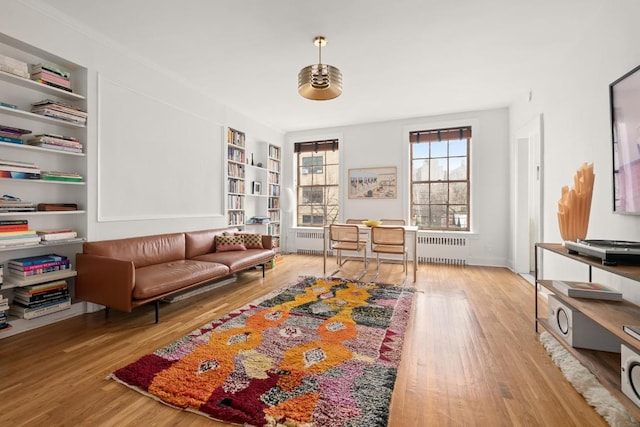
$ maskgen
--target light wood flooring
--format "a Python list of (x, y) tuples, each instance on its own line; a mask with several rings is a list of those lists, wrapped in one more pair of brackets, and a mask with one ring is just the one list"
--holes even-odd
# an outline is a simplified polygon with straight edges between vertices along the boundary
[[(507, 269), (496, 268), (426, 264), (420, 266), (416, 283), (417, 293), (405, 341), (403, 356), (390, 408), (389, 427), (461, 426), (607, 426), (604, 421), (567, 382), (542, 347), (534, 330), (534, 287)], [(84, 315), (0, 340), (0, 426), (228, 426), (198, 415), (171, 408), (105, 378), (109, 373), (169, 343), (202, 325), (271, 291), (294, 281), (298, 275), (322, 275), (322, 256), (285, 255), (284, 260), (262, 278), (259, 269), (241, 273), (236, 283), (172, 304), (161, 304), (160, 324), (154, 324), (153, 306), (145, 306), (128, 313), (112, 311), (107, 319), (103, 311)], [(396, 283), (402, 280), (401, 266), (385, 264), (378, 281)], [(376, 266), (372, 262), (365, 280), (372, 276)], [(352, 264), (353, 274), (360, 265)]]

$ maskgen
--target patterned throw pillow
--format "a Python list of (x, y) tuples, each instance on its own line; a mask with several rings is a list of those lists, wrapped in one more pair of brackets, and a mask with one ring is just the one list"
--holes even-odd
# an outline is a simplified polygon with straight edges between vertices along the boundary
[(244, 244), (247, 249), (264, 249), (262, 243), (262, 234), (242, 233), (238, 233), (237, 236), (241, 236), (244, 240)]
[(218, 235), (215, 240), (216, 244), (216, 252), (235, 251), (242, 251), (247, 249), (244, 244), (242, 236), (222, 236)]

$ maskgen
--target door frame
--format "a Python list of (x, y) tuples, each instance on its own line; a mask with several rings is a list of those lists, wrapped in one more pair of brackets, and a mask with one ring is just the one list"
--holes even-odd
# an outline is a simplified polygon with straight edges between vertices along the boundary
[(514, 219), (514, 228), (513, 245), (514, 251), (513, 264), (514, 272), (528, 274), (534, 270), (535, 243), (542, 241), (543, 235), (543, 122), (542, 113), (534, 118), (515, 132), (513, 144), (515, 164)]

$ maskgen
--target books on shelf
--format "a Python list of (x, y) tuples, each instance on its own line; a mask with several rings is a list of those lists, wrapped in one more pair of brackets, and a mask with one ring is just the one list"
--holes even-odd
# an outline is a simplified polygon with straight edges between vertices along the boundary
[(568, 296), (578, 298), (582, 298), (599, 299), (615, 301), (622, 301), (622, 294), (614, 289), (605, 286), (601, 284), (590, 282), (560, 281), (558, 280), (553, 280), (552, 283), (553, 287), (561, 293)]
[(75, 138), (50, 134), (41, 134), (39, 135), (35, 135), (33, 139), (27, 141), (27, 145), (37, 146), (43, 148), (78, 153), (83, 153), (83, 146), (76, 137)]
[(31, 112), (37, 114), (70, 122), (80, 125), (86, 125), (87, 119), (87, 113), (72, 106), (50, 99), (46, 99), (32, 104)]
[(0, 159), (0, 177), (9, 178), (13, 178), (40, 179), (40, 169), (33, 163), (16, 161), (12, 160)]
[(0, 123), (0, 132), (4, 135), (13, 137), (17, 138), (21, 138), (22, 136), (23, 135), (32, 133), (32, 131), (31, 130), (23, 129), (9, 126), (1, 125)]
[(28, 79), (30, 77), (29, 72), (28, 65), (26, 62), (1, 54), (0, 55), (0, 71), (8, 73), (24, 78)]
[(32, 234), (23, 234), (25, 235), (11, 236), (13, 237), (0, 238), (0, 248), (13, 248), (23, 246), (28, 246), (32, 245), (39, 244), (41, 240), (39, 236)]
[(9, 231), (23, 231), (28, 230), (28, 220), (23, 220), (0, 220), (0, 231), (8, 232)]
[(32, 65), (30, 77), (31, 79), (40, 83), (48, 85), (71, 92), (70, 73), (63, 70), (52, 64), (41, 63)]
[(623, 330), (628, 334), (638, 340), (640, 340), (640, 325), (623, 325)]
[(56, 229), (52, 230), (37, 230), (36, 233), (40, 236), (43, 241), (53, 240), (57, 241), (58, 240), (64, 240), (77, 237), (77, 232), (71, 229)]
[(62, 279), (40, 284), (28, 285), (14, 289), (14, 299), (9, 312), (25, 319), (29, 319), (38, 317), (69, 308), (71, 305), (71, 300), (66, 280)]
[[(0, 196), (0, 212), (28, 212), (35, 211), (35, 203), (24, 201), (17, 197), (9, 195)], [(4, 224), (0, 220), (0, 232), (17, 231), (23, 231), (28, 229), (28, 225), (25, 219), (25, 223), (13, 224)]]
[(69, 257), (52, 253), (50, 254), (40, 255), (25, 257), (18, 258), (9, 260), (8, 263), (9, 266), (15, 266), (21, 268), (34, 265), (38, 265), (50, 262), (67, 260)]
[(84, 178), (80, 174), (67, 172), (49, 171), (42, 171), (40, 175), (42, 180), (56, 181), (75, 182), (83, 182)]

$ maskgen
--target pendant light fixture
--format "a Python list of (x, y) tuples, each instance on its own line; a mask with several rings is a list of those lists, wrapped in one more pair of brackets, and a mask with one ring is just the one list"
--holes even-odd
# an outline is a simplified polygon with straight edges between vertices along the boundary
[(319, 52), (318, 64), (311, 65), (303, 68), (299, 73), (298, 78), (298, 93), (305, 98), (312, 100), (329, 100), (338, 97), (342, 92), (342, 74), (339, 69), (327, 64), (322, 64), (321, 57), (321, 50), (327, 43), (326, 38), (322, 36), (316, 36), (313, 41), (318, 48)]

